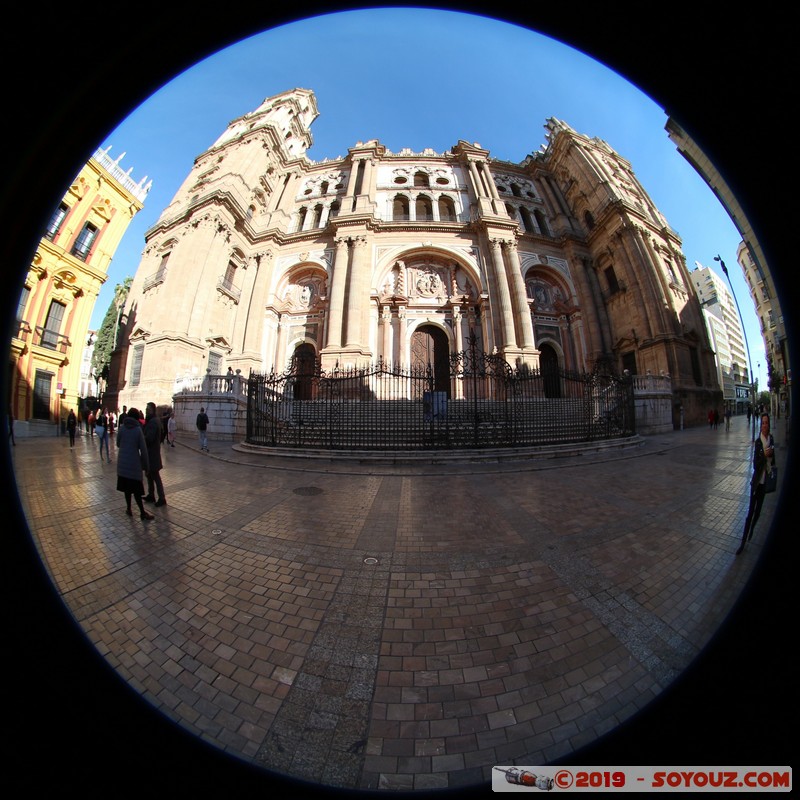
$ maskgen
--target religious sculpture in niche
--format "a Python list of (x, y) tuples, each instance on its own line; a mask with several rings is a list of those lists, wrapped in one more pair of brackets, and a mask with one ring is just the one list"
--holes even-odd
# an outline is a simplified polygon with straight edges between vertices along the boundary
[(567, 313), (567, 296), (562, 286), (540, 274), (528, 275), (525, 282), (528, 294), (534, 301), (533, 309), (536, 313), (557, 314)]
[(283, 298), (287, 311), (298, 313), (308, 312), (320, 304), (321, 300), (325, 298), (325, 279), (318, 276), (307, 276), (291, 282), (284, 290)]

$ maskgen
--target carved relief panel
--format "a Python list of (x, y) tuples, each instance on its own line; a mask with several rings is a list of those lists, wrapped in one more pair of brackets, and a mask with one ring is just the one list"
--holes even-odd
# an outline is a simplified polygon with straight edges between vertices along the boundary
[(400, 261), (396, 262), (383, 279), (380, 289), (380, 299), (407, 298), (410, 306), (441, 305), (448, 301), (459, 302), (476, 299), (477, 292), (466, 271), (456, 264), (448, 264), (431, 260), (407, 263)]
[(285, 288), (282, 298), (285, 304), (286, 311), (290, 313), (306, 313), (316, 308), (325, 296), (325, 279), (320, 276), (307, 276), (292, 281)]

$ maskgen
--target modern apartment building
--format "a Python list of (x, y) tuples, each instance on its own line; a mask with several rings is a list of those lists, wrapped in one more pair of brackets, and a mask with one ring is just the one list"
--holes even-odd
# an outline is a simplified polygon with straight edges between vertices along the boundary
[(718, 374), (723, 393), (723, 402), (737, 414), (746, 411), (747, 404), (753, 402), (751, 379), (751, 372), (743, 328), (734, 297), (727, 288), (723, 279), (710, 267), (704, 267), (698, 263), (697, 267), (689, 274), (702, 306), (711, 342), (715, 352)]

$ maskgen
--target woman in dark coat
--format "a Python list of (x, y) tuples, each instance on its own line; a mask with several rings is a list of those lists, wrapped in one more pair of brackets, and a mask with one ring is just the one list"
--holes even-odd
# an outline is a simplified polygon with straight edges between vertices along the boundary
[(126, 513), (132, 517), (131, 499), (134, 498), (139, 509), (142, 520), (151, 520), (155, 517), (145, 510), (142, 499), (144, 492), (142, 477), (142, 471), (147, 469), (149, 464), (146, 443), (141, 423), (138, 418), (138, 411), (132, 408), (118, 427), (116, 440), (118, 449), (117, 458), (117, 489), (124, 493), (126, 501)]

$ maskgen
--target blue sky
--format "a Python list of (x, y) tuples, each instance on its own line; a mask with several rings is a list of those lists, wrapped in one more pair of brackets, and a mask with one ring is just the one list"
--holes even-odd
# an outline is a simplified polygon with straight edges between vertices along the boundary
[(314, 143), (307, 156), (313, 160), (343, 156), (356, 142), (376, 138), (391, 150), (432, 148), (443, 153), (462, 139), (480, 143), (495, 158), (518, 162), (544, 144), (544, 121), (550, 116), (564, 120), (580, 133), (604, 139), (627, 160), (673, 229), (679, 233), (690, 269), (698, 261), (723, 275), (713, 257), (719, 254), (726, 263), (744, 321), (753, 367), (761, 388), (766, 388), (766, 362), (760, 329), (746, 283), (736, 261), (739, 233), (706, 184), (679, 154), (665, 132), (667, 113), (629, 82), (582, 52), (528, 29), (484, 17), (448, 11), (382, 8), (338, 13), (302, 20), (255, 35), (216, 53), (170, 81), (134, 111), (98, 145), (111, 148), (111, 157), (126, 153), (120, 164), (138, 181), (146, 175), (154, 182), (143, 209), (133, 220), (116, 253), (90, 322), (93, 330), (100, 326), (117, 284), (137, 270), (146, 234), (191, 169), (194, 158), (211, 146), (230, 121), (256, 108), (265, 98), (296, 87), (314, 90), (320, 115), (312, 126)]

